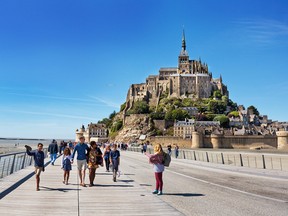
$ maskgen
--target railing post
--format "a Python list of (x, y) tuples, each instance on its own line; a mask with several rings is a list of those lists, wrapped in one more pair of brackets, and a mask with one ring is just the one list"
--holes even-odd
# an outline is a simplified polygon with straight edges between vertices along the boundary
[(208, 152), (206, 152), (207, 163), (208, 162), (209, 162)]
[(183, 149), (182, 153), (183, 151), (183, 159), (186, 159), (185, 152)]
[(22, 164), (21, 169), (24, 169), (25, 165), (26, 153), (24, 155)]
[(4, 173), (4, 169), (6, 161), (6, 159), (4, 159), (4, 162), (2, 170), (1, 178), (3, 178), (4, 174), (2, 173)]
[(263, 169), (266, 169), (266, 167), (264, 155), (262, 155), (263, 167)]
[(240, 155), (240, 164), (242, 168), (243, 166), (243, 161), (241, 153)]
[(222, 163), (222, 164), (226, 164), (224, 162), (224, 158), (223, 153), (221, 153)]
[(14, 154), (14, 155), (11, 168), (10, 173), (11, 175), (13, 173), (14, 169), (15, 162), (16, 156), (16, 154)]
[(196, 155), (195, 151), (193, 151), (194, 155), (194, 159), (196, 162)]

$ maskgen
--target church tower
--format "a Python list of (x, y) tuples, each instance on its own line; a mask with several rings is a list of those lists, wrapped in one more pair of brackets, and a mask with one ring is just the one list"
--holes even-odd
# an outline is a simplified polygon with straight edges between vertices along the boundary
[(188, 74), (190, 73), (189, 60), (189, 56), (187, 51), (186, 50), (186, 46), (185, 33), (183, 28), (182, 41), (182, 48), (180, 54), (178, 58), (178, 74)]

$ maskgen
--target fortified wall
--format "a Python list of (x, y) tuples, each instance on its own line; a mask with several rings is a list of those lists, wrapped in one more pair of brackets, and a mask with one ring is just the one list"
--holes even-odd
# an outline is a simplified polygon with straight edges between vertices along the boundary
[(193, 132), (192, 139), (185, 139), (178, 137), (168, 136), (154, 137), (150, 137), (150, 142), (153, 144), (160, 144), (164, 146), (176, 144), (181, 148), (212, 148), (216, 149), (220, 148), (247, 149), (257, 149), (255, 148), (271, 149), (288, 150), (288, 131), (279, 131), (276, 136), (264, 136), (260, 135), (256, 136), (255, 135), (251, 136), (236, 136), (210, 135), (204, 135), (204, 136), (197, 132)]

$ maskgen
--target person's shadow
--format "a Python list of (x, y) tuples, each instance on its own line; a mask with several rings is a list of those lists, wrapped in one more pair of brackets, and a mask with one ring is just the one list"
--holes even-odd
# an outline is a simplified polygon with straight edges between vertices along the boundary
[(195, 197), (206, 196), (204, 194), (190, 193), (164, 193), (164, 195), (175, 196), (191, 197)]
[(41, 190), (46, 191), (57, 191), (61, 192), (76, 191), (81, 189), (73, 188), (75, 189), (71, 188), (53, 188), (42, 186), (40, 186)]

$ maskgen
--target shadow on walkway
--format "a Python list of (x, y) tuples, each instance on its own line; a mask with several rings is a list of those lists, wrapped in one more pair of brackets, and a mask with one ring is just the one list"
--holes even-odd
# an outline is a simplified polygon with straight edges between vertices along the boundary
[(191, 197), (206, 196), (204, 194), (200, 194), (190, 193), (164, 193), (164, 195), (176, 196)]
[(110, 185), (104, 184), (106, 185), (94, 184), (94, 187), (135, 187), (132, 185), (120, 185), (114, 184)]
[(44, 191), (58, 191), (63, 192), (76, 191), (81, 189), (77, 189), (65, 188), (52, 188), (41, 186), (40, 185), (40, 189)]

